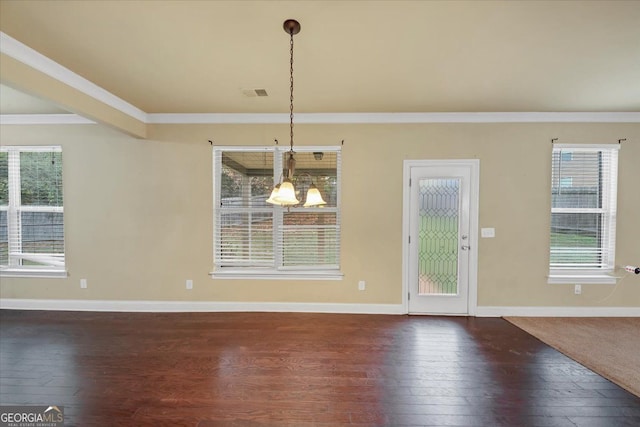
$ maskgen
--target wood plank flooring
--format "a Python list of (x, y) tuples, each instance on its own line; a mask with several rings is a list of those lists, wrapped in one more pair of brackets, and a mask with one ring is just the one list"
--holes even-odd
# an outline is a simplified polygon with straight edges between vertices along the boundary
[(108, 313), (21, 311), (0, 311), (0, 404), (64, 405), (66, 426), (394, 426), (552, 426), (556, 427), (640, 426), (640, 399), (568, 358), (502, 319), (486, 318), (278, 313)]

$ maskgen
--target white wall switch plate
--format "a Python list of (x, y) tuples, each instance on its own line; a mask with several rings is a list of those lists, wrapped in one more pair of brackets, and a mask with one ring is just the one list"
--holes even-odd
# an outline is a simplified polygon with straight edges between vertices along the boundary
[(358, 288), (360, 291), (364, 291), (366, 289), (366, 285), (365, 281), (362, 280), (358, 282)]
[(87, 287), (87, 279), (80, 279), (80, 286), (82, 289), (86, 289)]
[(581, 286), (580, 284), (576, 284), (574, 288), (574, 292), (576, 295), (580, 295), (581, 293)]
[(481, 228), (481, 237), (484, 238), (494, 238), (495, 236), (495, 228)]
[(190, 290), (193, 289), (193, 280), (189, 279), (187, 280), (186, 281), (186, 289)]

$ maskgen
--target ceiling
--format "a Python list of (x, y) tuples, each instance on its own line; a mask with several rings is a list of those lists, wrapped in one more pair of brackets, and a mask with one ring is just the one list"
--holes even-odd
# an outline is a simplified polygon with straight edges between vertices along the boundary
[[(303, 30), (295, 37), (295, 111), (305, 112), (640, 112), (640, 1), (296, 1), (23, 1), (1, 0), (0, 5), (0, 30), (147, 113), (284, 113), (289, 108), (289, 38), (282, 28), (284, 19), (296, 18)], [(268, 97), (246, 96), (246, 89), (266, 89)], [(22, 106), (6, 106), (3, 100), (2, 112), (25, 111)], [(13, 92), (4, 86), (2, 98)], [(35, 101), (33, 109), (47, 109)]]

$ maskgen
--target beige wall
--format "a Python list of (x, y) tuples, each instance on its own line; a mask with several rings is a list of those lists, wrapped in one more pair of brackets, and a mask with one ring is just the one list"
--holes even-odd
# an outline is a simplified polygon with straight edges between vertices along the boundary
[[(546, 284), (550, 215), (550, 139), (556, 137), (563, 143), (605, 143), (627, 138), (620, 151), (617, 264), (640, 264), (640, 167), (640, 124), (423, 124), (419, 125), (296, 125), (296, 145), (338, 145), (343, 138), (343, 187), (342, 281), (213, 280), (207, 275), (212, 268), (212, 170), (210, 138), (218, 145), (272, 145), (274, 137), (287, 142), (288, 125), (149, 125), (148, 140), (134, 139), (96, 125), (58, 126), (2, 126), (1, 144), (59, 144), (63, 146), (67, 264), (70, 276), (66, 279), (1, 278), (1, 298), (205, 301), (306, 302), (400, 304), (402, 300), (402, 172), (404, 159), (480, 158), (480, 227), (496, 227), (496, 238), (479, 240), (478, 302), (479, 306), (640, 306), (640, 276), (628, 276), (617, 285), (584, 285), (582, 296), (574, 296), (573, 286)], [(357, 291), (357, 280), (367, 280), (367, 291)], [(194, 290), (185, 291), (185, 279), (194, 279)], [(79, 278), (88, 279), (88, 289), (79, 289)]]

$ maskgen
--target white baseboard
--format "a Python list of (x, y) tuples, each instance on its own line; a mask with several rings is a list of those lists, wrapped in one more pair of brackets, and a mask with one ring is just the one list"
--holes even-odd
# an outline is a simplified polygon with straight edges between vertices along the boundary
[(137, 301), (115, 300), (64, 300), (42, 299), (17, 299), (1, 298), (0, 303), (0, 309), (33, 310), (84, 311), (144, 312), (301, 312), (326, 313), (377, 314), (404, 314), (403, 304), (350, 304), (328, 303), (300, 303), (278, 302), (212, 302), (190, 301)]
[[(391, 314), (400, 315), (407, 313), (402, 304), (357, 304), (323, 303), (269, 302), (213, 302), (191, 301), (146, 301), (116, 300), (77, 300), (0, 298), (0, 309), (32, 310), (75, 311), (150, 312), (299, 312), (322, 313), (367, 314)], [(535, 317), (640, 317), (640, 307), (575, 307), (477, 306), (475, 316), (482, 317), (522, 316)]]
[(640, 307), (566, 307), (562, 306), (550, 307), (530, 306), (478, 306), (476, 312), (476, 317), (495, 317), (512, 316), (535, 317), (640, 317)]

